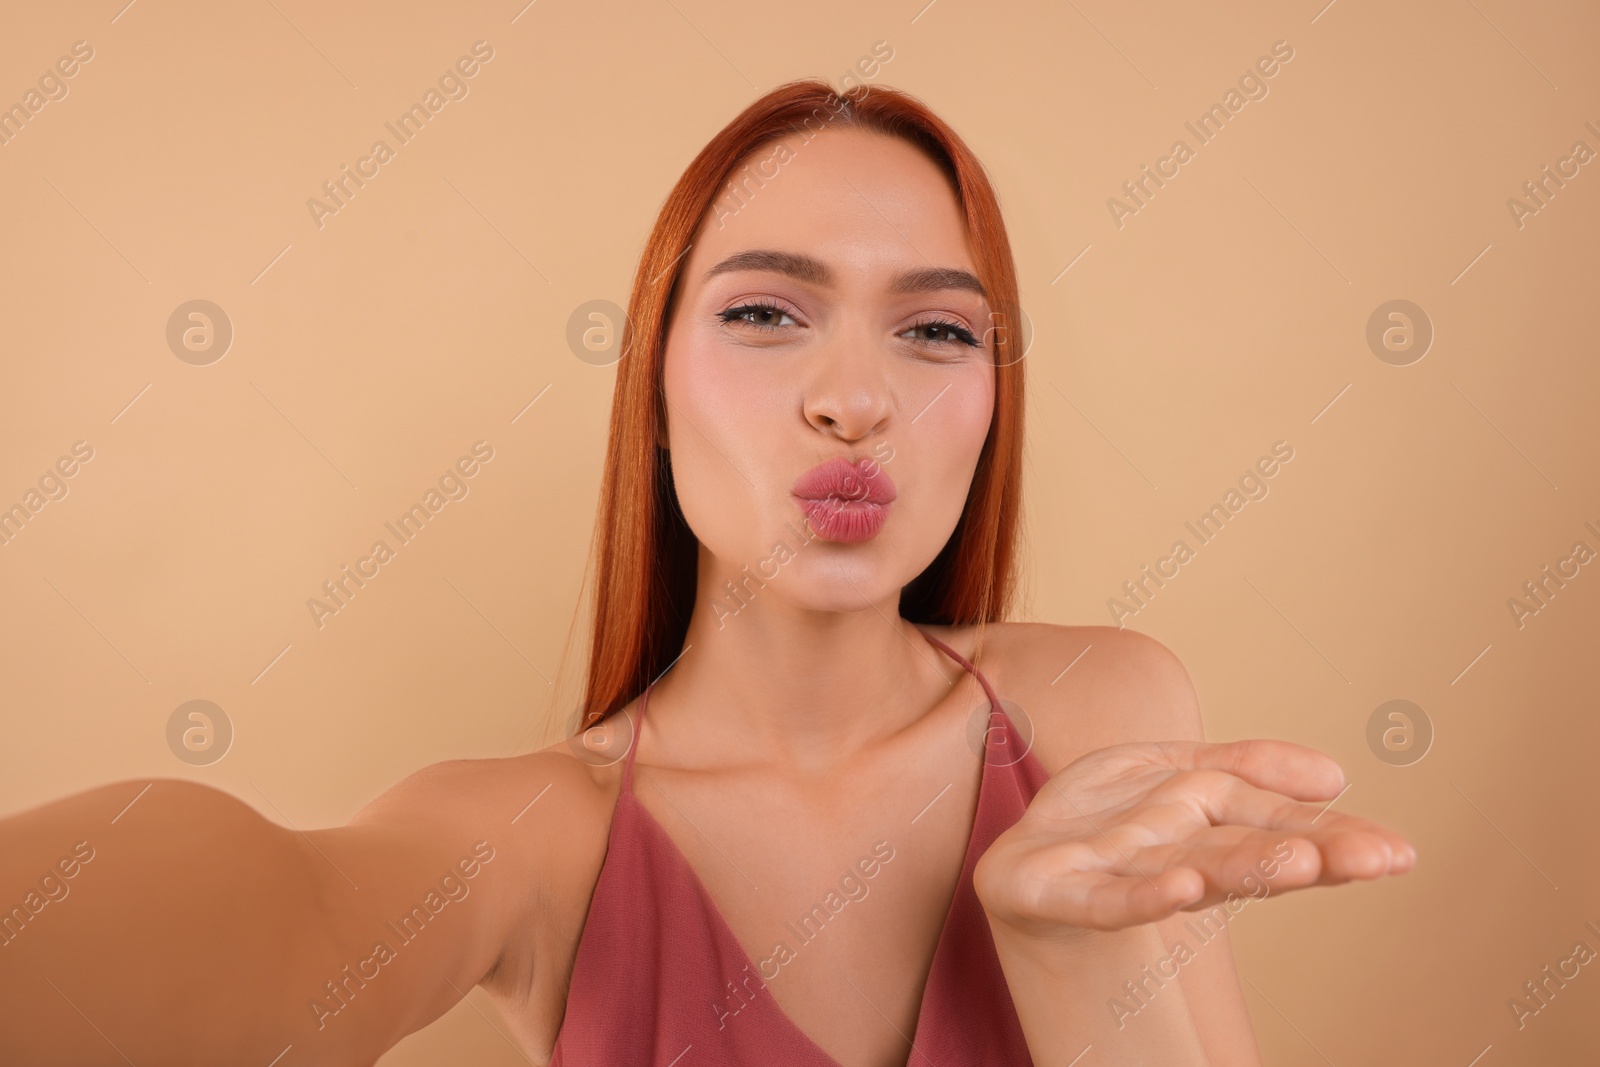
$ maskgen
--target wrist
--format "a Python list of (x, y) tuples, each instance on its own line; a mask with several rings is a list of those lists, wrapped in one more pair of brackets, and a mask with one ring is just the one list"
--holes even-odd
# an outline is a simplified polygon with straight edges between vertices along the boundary
[(986, 912), (993, 942), (1001, 960), (1042, 974), (1060, 977), (1083, 972), (1085, 965), (1114, 967), (1143, 962), (1160, 948), (1159, 930), (1151, 923), (1110, 930), (1060, 924), (1034, 923), (1016, 923)]

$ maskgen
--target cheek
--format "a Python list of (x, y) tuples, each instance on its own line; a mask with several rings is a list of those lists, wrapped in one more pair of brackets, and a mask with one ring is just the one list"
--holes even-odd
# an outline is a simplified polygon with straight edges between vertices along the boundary
[(666, 362), (663, 373), (669, 445), (676, 461), (680, 452), (686, 462), (692, 456), (696, 470), (684, 472), (719, 483), (730, 479), (749, 487), (740, 472), (757, 482), (758, 443), (765, 427), (770, 427), (773, 399), (769, 385), (738, 367), (712, 345), (696, 345), (690, 337), (684, 337)]
[(756, 521), (756, 496), (766, 462), (763, 442), (773, 434), (772, 398), (759, 380), (737, 373), (712, 346), (697, 346), (687, 337), (677, 340), (663, 371), (671, 468), (680, 507), (696, 537), (716, 552), (743, 552), (758, 525)]
[(958, 418), (958, 430), (962, 442), (971, 453), (974, 461), (981, 450), (992, 421), (995, 403), (994, 368), (985, 367), (975, 373), (972, 382), (962, 392), (962, 401)]
[(905, 426), (915, 432), (908, 441), (921, 459), (918, 464), (920, 474), (928, 480), (922, 494), (929, 508), (921, 525), (942, 542), (960, 518), (991, 422), (994, 402), (991, 368), (974, 369), (972, 373), (950, 383), (950, 388), (915, 422)]
[(948, 390), (915, 425), (928, 424), (923, 431), (930, 452), (939, 456), (946, 470), (968, 472), (974, 469), (988, 433), (994, 406), (993, 369), (974, 367), (970, 373), (953, 382)]

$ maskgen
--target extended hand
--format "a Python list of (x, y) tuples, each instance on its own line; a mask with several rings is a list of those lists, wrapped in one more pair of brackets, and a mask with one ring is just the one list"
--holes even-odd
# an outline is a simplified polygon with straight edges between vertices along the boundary
[(1374, 822), (1327, 808), (1345, 787), (1343, 772), (1333, 759), (1308, 747), (1284, 741), (1259, 739), (1220, 744), (1189, 741), (1120, 744), (1090, 752), (1066, 767), (1042, 787), (1021, 819), (995, 840), (976, 865), (975, 888), (989, 916), (1029, 936), (1052, 937), (1083, 930), (1114, 930), (1157, 921), (1180, 911), (1197, 911), (1260, 883), (1279, 891), (1406, 873), (1415, 863), (1415, 850), (1402, 836)]

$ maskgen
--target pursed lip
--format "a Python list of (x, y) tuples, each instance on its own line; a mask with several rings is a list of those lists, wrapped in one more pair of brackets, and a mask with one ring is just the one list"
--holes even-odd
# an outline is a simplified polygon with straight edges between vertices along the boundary
[(885, 505), (895, 500), (897, 495), (893, 482), (878, 462), (868, 457), (853, 461), (842, 456), (833, 458), (803, 473), (793, 485), (792, 494), (802, 500), (826, 501), (840, 504), (859, 503)]

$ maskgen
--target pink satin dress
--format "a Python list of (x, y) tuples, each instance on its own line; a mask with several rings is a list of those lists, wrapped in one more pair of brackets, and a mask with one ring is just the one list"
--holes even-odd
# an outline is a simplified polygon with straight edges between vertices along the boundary
[[(730, 981), (759, 994), (765, 983), (682, 852), (631, 790), (638, 727), (626, 755), (624, 778), (609, 831), (608, 849), (582, 933), (552, 1067), (723, 1067), (840, 1067), (766, 994), (740, 998), (736, 1020), (726, 1017)], [(973, 881), (975, 862), (1002, 831), (1014, 824), (1049, 777), (1005, 711), (986, 677), (941, 640), (924, 635), (979, 679), (991, 704), (978, 803), (960, 876), (927, 979), (907, 1063), (943, 1067), (1016, 1067), (1032, 1063)], [(648, 687), (639, 704), (640, 727), (648, 704)]]

